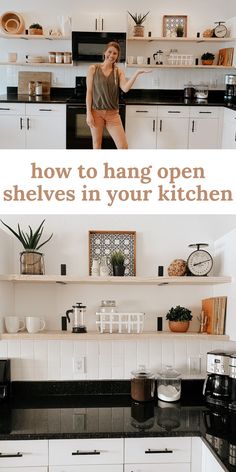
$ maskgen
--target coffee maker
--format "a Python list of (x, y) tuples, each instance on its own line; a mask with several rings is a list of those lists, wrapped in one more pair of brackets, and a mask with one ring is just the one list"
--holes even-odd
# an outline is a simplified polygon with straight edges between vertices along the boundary
[(85, 312), (87, 307), (80, 302), (77, 302), (73, 307), (72, 305), (72, 309), (66, 311), (66, 316), (69, 324), (71, 320), (69, 314), (72, 314), (72, 332), (75, 333), (86, 333), (87, 329), (84, 323)]
[(230, 355), (229, 360), (229, 376), (230, 394), (230, 401), (229, 408), (235, 411), (236, 411), (236, 353), (234, 353)]
[(0, 403), (4, 403), (8, 401), (9, 401), (11, 394), (11, 387), (10, 366), (10, 359), (0, 359)]
[(224, 98), (226, 101), (235, 102), (236, 102), (236, 75), (235, 75), (230, 74), (225, 76), (225, 82), (226, 88)]
[(203, 390), (203, 396), (205, 394), (206, 402), (210, 404), (224, 407), (228, 407), (229, 399), (229, 358), (232, 353), (227, 353), (220, 351), (212, 351), (207, 353), (207, 376), (204, 383)]

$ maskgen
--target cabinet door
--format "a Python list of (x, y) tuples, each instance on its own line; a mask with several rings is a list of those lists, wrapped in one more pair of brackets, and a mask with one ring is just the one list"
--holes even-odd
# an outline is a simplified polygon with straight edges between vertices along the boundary
[(14, 116), (8, 115), (6, 116), (0, 115), (0, 149), (25, 149), (25, 118), (20, 116)]
[(21, 103), (3, 102), (0, 105), (0, 149), (21, 149), (25, 148), (25, 104)]
[(225, 149), (236, 149), (236, 113), (232, 110), (225, 109), (224, 112), (223, 126), (222, 143), (222, 148)]
[(131, 105), (126, 107), (126, 134), (128, 142), (129, 149), (156, 149), (156, 134), (157, 112), (157, 106), (135, 106)]
[(213, 454), (203, 442), (202, 449), (202, 472), (224, 472), (225, 469), (223, 468), (214, 456)]
[(30, 149), (66, 149), (66, 105), (59, 105), (43, 104), (37, 105), (31, 104), (33, 105), (26, 105), (26, 147)]
[(136, 465), (138, 464), (133, 464), (125, 465), (124, 470), (124, 472), (190, 472), (191, 469), (190, 464), (185, 463), (175, 464), (162, 464), (158, 463), (159, 464), (142, 464)]
[(48, 467), (27, 467), (27, 470), (24, 466), (24, 468), (20, 467), (13, 467), (1, 468), (0, 466), (0, 472), (48, 472)]
[(109, 10), (109, 12), (101, 12), (99, 16), (99, 29), (100, 31), (111, 32), (126, 32), (127, 26), (127, 20), (125, 11), (123, 12), (112, 12), (112, 14)]
[(72, 30), (75, 31), (99, 31), (100, 21), (99, 17), (99, 13), (97, 13), (93, 11), (89, 11), (85, 12), (80, 9), (77, 14), (75, 13), (73, 14), (72, 21)]
[(189, 149), (215, 149), (219, 148), (219, 122), (217, 118), (202, 119), (194, 118), (190, 118), (189, 141)]
[(188, 146), (188, 138), (189, 122), (189, 118), (179, 118), (159, 117), (158, 119), (157, 134), (157, 148), (162, 149), (186, 149)]
[(153, 438), (131, 438), (125, 439), (125, 464), (154, 464), (152, 463), (160, 464), (169, 464), (190, 463), (191, 459), (191, 438), (181, 438), (167, 437), (163, 438), (161, 437)]

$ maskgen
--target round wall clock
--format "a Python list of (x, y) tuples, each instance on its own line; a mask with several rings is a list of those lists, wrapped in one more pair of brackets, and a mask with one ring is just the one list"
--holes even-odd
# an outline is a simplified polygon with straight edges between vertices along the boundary
[(189, 247), (196, 247), (197, 249), (192, 252), (189, 256), (187, 262), (187, 266), (190, 273), (190, 275), (197, 276), (205, 276), (209, 273), (213, 266), (213, 261), (212, 257), (209, 252), (203, 249), (200, 249), (200, 247), (206, 247), (209, 245), (205, 243), (197, 243), (195, 244), (190, 244)]

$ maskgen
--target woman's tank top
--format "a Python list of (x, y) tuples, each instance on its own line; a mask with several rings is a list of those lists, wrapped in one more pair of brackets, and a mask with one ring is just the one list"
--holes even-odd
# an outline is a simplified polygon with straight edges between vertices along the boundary
[(100, 65), (95, 66), (95, 71), (93, 79), (93, 97), (92, 108), (98, 110), (117, 110), (119, 107), (119, 84), (118, 71), (115, 66), (107, 78), (103, 73)]

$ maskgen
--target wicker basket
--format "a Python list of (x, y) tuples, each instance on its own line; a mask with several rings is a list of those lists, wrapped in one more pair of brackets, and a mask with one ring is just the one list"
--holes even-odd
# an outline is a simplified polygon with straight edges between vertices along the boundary
[(25, 25), (23, 17), (19, 14), (15, 12), (5, 12), (0, 18), (0, 27), (3, 32), (7, 34), (21, 34), (25, 32)]

